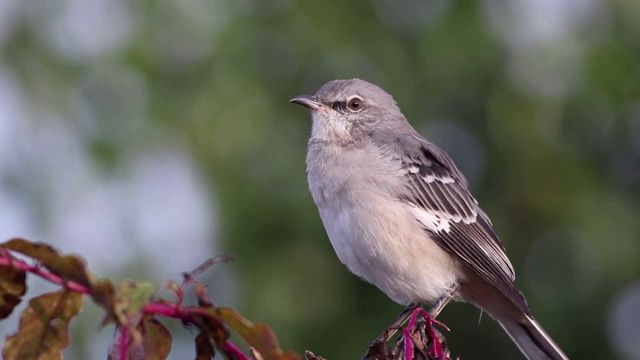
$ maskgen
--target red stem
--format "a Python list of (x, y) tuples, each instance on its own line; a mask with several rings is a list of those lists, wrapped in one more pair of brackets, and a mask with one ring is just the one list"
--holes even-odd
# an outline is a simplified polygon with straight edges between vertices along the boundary
[(71, 281), (66, 281), (61, 277), (44, 269), (38, 265), (32, 265), (22, 260), (20, 260), (12, 256), (8, 251), (4, 250), (5, 251), (0, 250), (0, 266), (6, 266), (34, 274), (52, 283), (73, 291), (83, 294), (88, 294), (91, 292), (86, 287), (78, 283)]
[[(198, 310), (201, 308), (183, 308), (176, 304), (165, 302), (156, 302), (145, 304), (142, 308), (142, 312), (150, 314), (166, 316), (188, 322), (193, 313), (198, 313), (191, 310)], [(225, 345), (228, 352), (232, 355), (234, 359), (243, 360), (250, 360), (245, 354), (230, 341), (226, 339)]]
[(125, 326), (121, 326), (119, 332), (120, 330), (120, 360), (128, 360), (128, 357), (129, 358), (127, 349), (128, 347), (128, 337), (129, 339), (128, 328)]
[[(0, 249), (0, 267), (9, 267), (34, 274), (52, 283), (65, 288), (85, 295), (90, 294), (90, 290), (84, 286), (76, 282), (68, 281), (38, 265), (32, 265), (22, 260), (16, 258), (4, 249)], [(145, 304), (142, 309), (143, 312), (182, 320), (188, 320), (191, 315), (190, 311), (182, 308), (180, 305), (183, 299), (184, 293), (184, 289), (192, 280), (187, 279), (177, 292), (178, 302), (174, 303), (164, 301)], [(120, 352), (122, 360), (128, 360), (128, 330), (125, 325), (120, 328), (121, 333)], [(239, 360), (250, 360), (243, 352), (230, 341), (226, 340), (225, 345), (230, 354)]]

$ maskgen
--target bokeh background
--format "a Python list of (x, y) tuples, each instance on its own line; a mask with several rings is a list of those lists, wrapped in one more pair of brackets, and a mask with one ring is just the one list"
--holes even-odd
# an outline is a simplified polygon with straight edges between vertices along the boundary
[[(307, 189), (304, 159), (310, 121), (307, 110), (287, 103), (293, 95), (312, 93), (329, 79), (358, 77), (374, 82), (393, 94), (409, 120), (423, 134), (450, 152), (470, 181), (471, 189), (493, 220), (517, 272), (517, 280), (538, 319), (573, 359), (640, 359), (640, 2), (633, 0), (374, 0), (370, 1), (216, 0), (0, 0), (0, 239), (19, 236), (52, 243), (64, 251), (81, 254), (97, 274), (117, 280), (125, 277), (157, 281), (175, 278), (215, 254), (235, 254), (238, 260), (212, 269), (205, 277), (218, 304), (233, 306), (254, 321), (266, 322), (274, 329), (283, 347), (301, 352), (307, 348), (330, 359), (357, 359), (401, 309), (376, 289), (349, 274), (334, 255)], [(452, 304), (441, 317), (452, 330), (447, 336), (454, 354), (464, 359), (520, 359), (517, 349), (495, 323), (470, 305)], [(113, 329), (97, 330), (101, 312), (88, 302), (83, 316), (73, 323), (73, 344), (66, 353), (67, 359), (104, 359)], [(192, 334), (174, 324), (177, 339), (171, 359), (193, 358)], [(13, 332), (17, 316), (0, 323), (0, 336)], [(35, 282), (30, 296), (46, 286)]]

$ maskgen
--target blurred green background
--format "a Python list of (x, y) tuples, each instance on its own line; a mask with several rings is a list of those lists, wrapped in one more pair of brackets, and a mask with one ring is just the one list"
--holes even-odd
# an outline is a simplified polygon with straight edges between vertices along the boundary
[[(22, 236), (50, 242), (66, 251), (82, 254), (96, 273), (118, 280), (124, 277), (156, 281), (174, 278), (215, 254), (234, 253), (238, 260), (211, 270), (205, 277), (218, 304), (234, 306), (250, 319), (271, 325), (285, 348), (301, 352), (307, 348), (329, 359), (356, 359), (402, 309), (377, 290), (348, 273), (334, 255), (307, 189), (304, 159), (311, 118), (306, 110), (287, 102), (293, 95), (313, 93), (329, 79), (359, 77), (375, 83), (392, 93), (410, 122), (424, 135), (449, 152), (469, 179), (472, 190), (492, 219), (518, 274), (517, 281), (537, 318), (572, 359), (640, 359), (640, 2), (635, 0), (402, 0), (344, 1), (242, 0), (0, 0), (0, 237)], [(453, 353), (463, 359), (520, 359), (517, 349), (495, 323), (470, 305), (452, 304), (440, 317), (453, 330), (447, 336)], [(112, 329), (96, 330), (101, 313), (89, 304), (83, 317), (74, 323), (73, 345), (66, 353), (67, 359), (104, 359)], [(178, 334), (171, 359), (193, 358), (192, 334), (173, 326)], [(0, 336), (15, 330), (17, 316), (0, 324)], [(34, 292), (46, 287), (34, 282)]]

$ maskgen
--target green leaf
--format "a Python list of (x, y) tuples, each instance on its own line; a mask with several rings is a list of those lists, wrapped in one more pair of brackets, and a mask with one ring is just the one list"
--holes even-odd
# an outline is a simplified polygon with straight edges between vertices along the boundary
[(18, 332), (7, 338), (3, 352), (4, 360), (29, 360), (62, 359), (62, 350), (68, 346), (69, 342), (68, 328), (70, 320), (82, 311), (82, 294), (64, 289), (55, 292), (47, 293), (32, 299), (27, 307), (21, 315)]
[(0, 267), (0, 319), (3, 319), (10, 315), (15, 307), (20, 303), (22, 297), (26, 291), (26, 273), (23, 271), (9, 267)]
[(138, 314), (143, 306), (151, 301), (158, 290), (158, 288), (155, 284), (148, 282), (136, 282), (132, 280), (124, 279), (119, 285), (115, 295), (115, 302), (114, 307), (116, 316), (119, 318), (121, 323), (126, 324), (125, 319), (132, 317)]

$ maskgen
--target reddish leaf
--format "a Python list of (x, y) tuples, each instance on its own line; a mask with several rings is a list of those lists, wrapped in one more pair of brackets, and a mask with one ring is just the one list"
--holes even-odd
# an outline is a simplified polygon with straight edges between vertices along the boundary
[(206, 334), (201, 333), (195, 338), (196, 350), (196, 360), (209, 360), (213, 359), (215, 355), (215, 351)]
[(142, 339), (144, 351), (145, 360), (161, 360), (166, 359), (171, 349), (172, 335), (163, 324), (151, 315), (145, 315), (140, 325), (140, 329), (139, 330), (142, 335)]
[(224, 354), (231, 358), (234, 358), (234, 349), (228, 347), (227, 340), (229, 335), (224, 325), (228, 325), (232, 329), (250, 346), (260, 353), (264, 360), (299, 360), (300, 356), (294, 353), (280, 350), (277, 340), (269, 328), (263, 324), (254, 324), (244, 318), (234, 310), (229, 308), (219, 308), (193, 307), (189, 310), (193, 324), (200, 328), (208, 336), (213, 339), (215, 346)]
[(243, 317), (234, 310), (230, 308), (217, 308), (209, 310), (214, 312), (216, 316), (226, 323), (232, 329), (263, 356), (265, 360), (295, 360), (300, 359), (300, 356), (291, 352), (286, 352), (280, 349), (276, 337), (266, 325), (262, 324), (254, 324)]
[(18, 238), (14, 238), (4, 243), (0, 244), (0, 247), (26, 255), (39, 261), (41, 265), (67, 282), (73, 282), (78, 284), (87, 289), (93, 300), (100, 305), (107, 311), (108, 317), (112, 316), (113, 308), (113, 286), (111, 282), (107, 280), (99, 280), (95, 275), (88, 271), (85, 262), (81, 258), (71, 255), (62, 256), (56, 249), (45, 243), (33, 243), (27, 240)]
[(69, 342), (68, 326), (71, 319), (82, 310), (82, 294), (62, 289), (55, 292), (45, 294), (32, 299), (27, 307), (21, 315), (18, 332), (7, 338), (3, 352), (4, 360), (57, 359), (62, 359), (61, 351), (68, 346)]
[(9, 267), (0, 267), (0, 319), (3, 319), (10, 315), (15, 307), (20, 303), (22, 297), (26, 291), (26, 273), (23, 271)]
[(1, 245), (2, 247), (31, 257), (39, 261), (42, 265), (53, 273), (61, 277), (67, 281), (72, 281), (89, 288), (91, 284), (91, 275), (86, 271), (86, 266), (83, 260), (75, 256), (69, 255), (63, 256), (53, 247), (45, 243), (33, 243), (23, 239), (16, 238), (8, 241)]
[(212, 339), (215, 346), (227, 355), (226, 350), (226, 341), (230, 335), (223, 322), (219, 317), (213, 308), (209, 308), (191, 307), (191, 322), (200, 329), (208, 338)]

